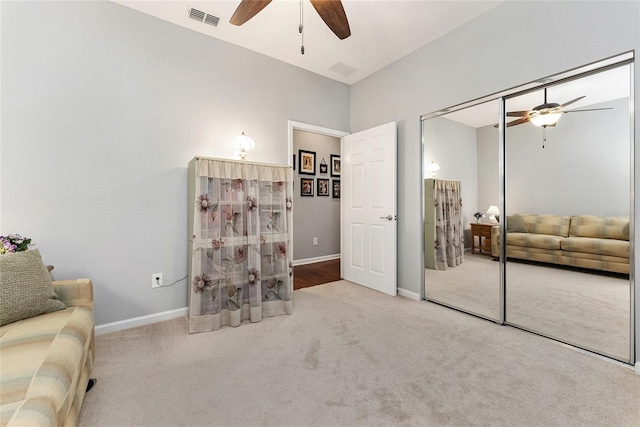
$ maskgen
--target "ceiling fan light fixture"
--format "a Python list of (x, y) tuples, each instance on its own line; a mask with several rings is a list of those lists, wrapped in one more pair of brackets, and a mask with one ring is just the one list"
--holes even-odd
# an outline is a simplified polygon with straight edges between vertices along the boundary
[(551, 113), (545, 113), (536, 115), (532, 114), (530, 117), (530, 122), (536, 126), (543, 127), (550, 126), (554, 126), (559, 120), (562, 115), (562, 112), (553, 112)]

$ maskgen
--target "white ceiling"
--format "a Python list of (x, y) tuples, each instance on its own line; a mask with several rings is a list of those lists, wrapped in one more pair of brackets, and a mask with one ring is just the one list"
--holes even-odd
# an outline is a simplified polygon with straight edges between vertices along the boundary
[[(185, 1), (131, 0), (112, 0), (117, 3), (206, 35), (252, 50), (324, 76), (348, 84), (352, 84), (440, 37), (496, 6), (503, 1), (413, 0), (342, 0), (350, 26), (352, 35), (344, 40), (339, 40), (324, 23), (308, 0), (302, 0), (304, 25), (304, 37), (305, 55), (300, 54), (301, 38), (298, 29), (300, 18), (300, 0), (275, 0), (253, 18), (240, 27), (228, 23), (241, 0)], [(188, 11), (191, 7), (220, 18), (218, 26), (214, 27), (188, 18)], [(330, 69), (336, 61), (357, 69), (346, 76)]]
[[(592, 105), (606, 102), (611, 100), (629, 97), (631, 88), (630, 66), (623, 66), (547, 88), (547, 101), (562, 104), (579, 97), (584, 96), (581, 100), (567, 106), (565, 110), (571, 110), (587, 108)], [(496, 124), (499, 119), (499, 100), (494, 100), (449, 113), (444, 116), (448, 119), (471, 126), (476, 128)], [(544, 94), (541, 89), (533, 92), (512, 98), (507, 100), (506, 107), (507, 111), (517, 111), (530, 110), (544, 102)], [(517, 118), (508, 118), (509, 122)]]

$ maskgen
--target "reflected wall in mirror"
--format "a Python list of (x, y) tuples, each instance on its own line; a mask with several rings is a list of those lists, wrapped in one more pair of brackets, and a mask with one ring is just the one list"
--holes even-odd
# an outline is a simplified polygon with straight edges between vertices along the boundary
[(491, 168), (486, 165), (487, 159), (492, 159), (490, 164), (496, 164), (498, 157), (497, 143), (489, 144), (488, 139), (498, 140), (498, 131), (492, 126), (498, 121), (499, 107), (498, 101), (494, 100), (431, 118), (422, 121), (422, 132), (424, 144), (424, 207), (425, 299), (452, 307), (494, 320), (500, 320), (500, 295), (499, 264), (491, 253), (491, 231), (498, 226), (491, 223), (487, 210), (492, 206), (498, 206), (500, 198), (497, 167)]
[[(506, 178), (506, 252), (508, 263), (506, 270), (506, 322), (531, 331), (626, 362), (630, 361), (631, 290), (629, 278), (630, 250), (629, 232), (631, 181), (630, 65), (551, 86), (545, 89), (506, 99), (507, 123), (505, 143)], [(533, 125), (531, 109), (545, 102), (564, 105), (556, 125), (545, 128)], [(509, 126), (516, 119), (518, 124)]]

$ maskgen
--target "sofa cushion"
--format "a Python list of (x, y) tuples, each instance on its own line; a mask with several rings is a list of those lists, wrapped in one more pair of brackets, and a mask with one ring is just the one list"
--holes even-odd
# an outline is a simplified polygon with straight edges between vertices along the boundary
[(630, 245), (628, 241), (612, 239), (581, 237), (568, 237), (562, 241), (561, 246), (563, 251), (580, 252), (600, 255), (605, 255), (625, 258), (629, 259), (630, 249)]
[(520, 216), (529, 233), (543, 234), (548, 235), (555, 235), (565, 237), (569, 236), (570, 216), (565, 216), (544, 214), (521, 214)]
[(629, 225), (629, 219), (625, 217), (602, 217), (586, 215), (577, 215), (571, 217), (571, 223), (569, 236), (624, 240), (629, 240), (629, 235), (628, 227)]
[(12, 253), (0, 256), (0, 326), (23, 319), (60, 310), (66, 308), (65, 304), (59, 300), (53, 288), (50, 274), (42, 261), (39, 251), (35, 250)]
[(93, 338), (93, 313), (86, 307), (71, 307), (59, 311), (22, 320), (0, 327), (0, 405), (0, 425), (65, 425), (65, 421), (73, 405), (78, 387), (86, 385), (79, 384), (83, 368), (92, 356), (90, 349)]
[(624, 263), (629, 264), (629, 258), (606, 255), (600, 254), (596, 254), (583, 252), (565, 251), (561, 251), (564, 257), (569, 258), (575, 258), (595, 260), (600, 261), (614, 263)]
[(508, 246), (513, 246), (551, 250), (561, 250), (561, 241), (565, 238), (558, 236), (552, 235), (525, 233), (508, 233), (506, 236), (506, 242)]
[(506, 217), (506, 233), (528, 233), (528, 230), (522, 219), (521, 215), (511, 215)]

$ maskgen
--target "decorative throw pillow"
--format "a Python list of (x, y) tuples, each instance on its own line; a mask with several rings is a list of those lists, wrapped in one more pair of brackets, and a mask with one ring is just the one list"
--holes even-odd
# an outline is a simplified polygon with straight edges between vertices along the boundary
[(512, 215), (506, 217), (506, 233), (528, 233), (528, 230), (525, 225), (520, 215)]
[(20, 320), (60, 310), (66, 308), (65, 304), (59, 300), (53, 288), (51, 277), (42, 261), (41, 256), (38, 250), (29, 250), (0, 256), (0, 326)]
[(627, 222), (623, 229), (623, 233), (624, 239), (628, 241), (630, 236), (629, 235), (629, 222)]

